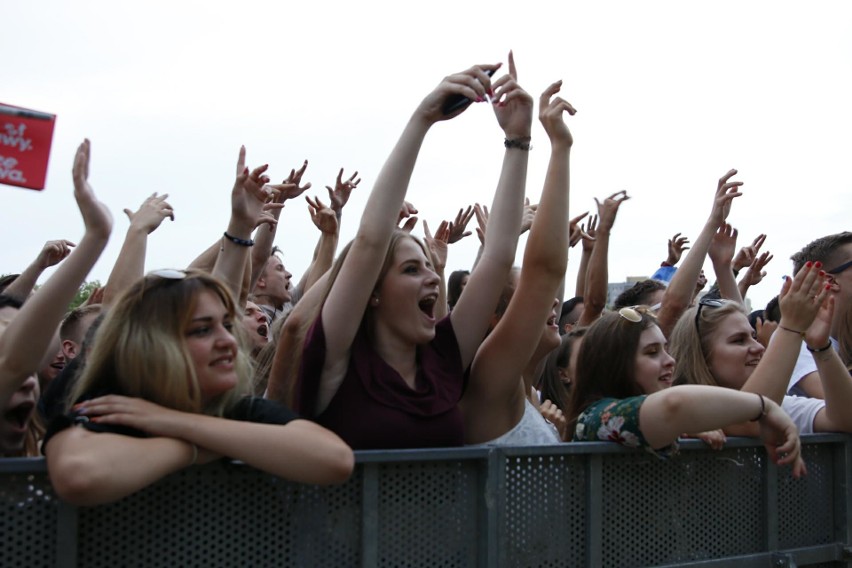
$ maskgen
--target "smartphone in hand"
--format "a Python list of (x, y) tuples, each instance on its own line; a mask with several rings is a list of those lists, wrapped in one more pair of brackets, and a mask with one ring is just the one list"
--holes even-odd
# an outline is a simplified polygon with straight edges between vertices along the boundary
[[(442, 107), (442, 111), (445, 116), (452, 114), (466, 107), (472, 103), (472, 100), (460, 94), (454, 94), (447, 98)], [(486, 73), (489, 77), (493, 76), (496, 70), (487, 70)]]

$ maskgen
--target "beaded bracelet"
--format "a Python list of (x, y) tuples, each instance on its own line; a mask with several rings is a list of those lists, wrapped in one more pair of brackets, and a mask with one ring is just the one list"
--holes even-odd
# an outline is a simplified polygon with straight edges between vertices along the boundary
[(253, 240), (249, 239), (242, 239), (231, 235), (226, 232), (222, 233), (224, 237), (232, 242), (237, 245), (242, 246), (250, 247), (255, 244)]
[(532, 148), (529, 137), (524, 137), (526, 138), (510, 139), (506, 138), (504, 141), (504, 146), (508, 149), (516, 148), (521, 150), (528, 151)]
[(830, 340), (826, 343), (828, 344), (821, 348), (813, 348), (806, 344), (807, 345), (805, 345), (808, 351), (812, 353), (819, 353), (824, 352), (832, 348), (832, 344)]

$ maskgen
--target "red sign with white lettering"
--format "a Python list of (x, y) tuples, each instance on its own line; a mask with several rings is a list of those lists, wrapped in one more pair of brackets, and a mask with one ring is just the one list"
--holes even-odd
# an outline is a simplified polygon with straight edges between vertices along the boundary
[(39, 190), (44, 189), (55, 121), (55, 115), (0, 103), (0, 183)]

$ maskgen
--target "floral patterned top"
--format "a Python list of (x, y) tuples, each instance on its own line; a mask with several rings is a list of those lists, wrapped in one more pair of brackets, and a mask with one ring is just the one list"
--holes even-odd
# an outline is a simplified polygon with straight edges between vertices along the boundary
[(627, 447), (642, 448), (664, 459), (669, 457), (677, 452), (678, 448), (676, 443), (661, 449), (653, 449), (648, 443), (642, 433), (639, 424), (639, 410), (647, 395), (643, 395), (624, 399), (604, 398), (599, 400), (587, 407), (584, 412), (579, 415), (572, 441), (608, 441), (615, 442)]

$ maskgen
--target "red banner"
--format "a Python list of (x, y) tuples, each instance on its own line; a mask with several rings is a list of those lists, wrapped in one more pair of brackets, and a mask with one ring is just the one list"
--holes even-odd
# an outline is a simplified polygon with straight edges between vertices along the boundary
[(44, 189), (55, 121), (55, 115), (0, 103), (0, 183), (39, 190)]

